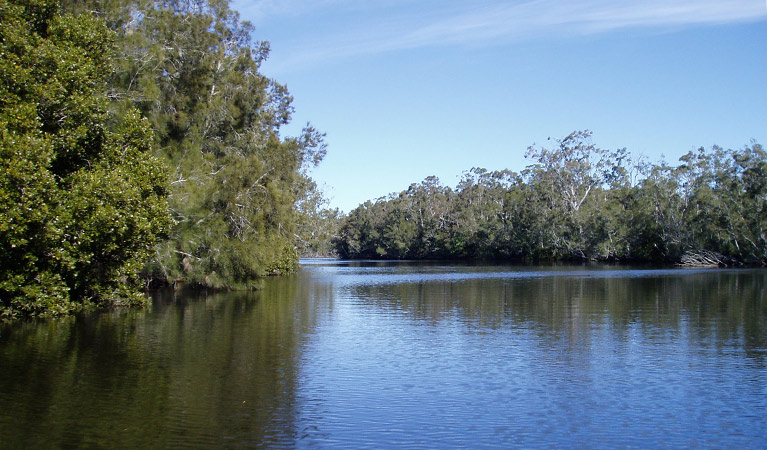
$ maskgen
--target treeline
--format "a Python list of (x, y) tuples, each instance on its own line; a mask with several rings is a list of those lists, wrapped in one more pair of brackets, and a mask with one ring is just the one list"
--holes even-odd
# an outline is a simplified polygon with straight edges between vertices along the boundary
[(519, 174), (508, 170), (493, 171), (477, 168), (467, 171), (455, 189), (442, 185), (436, 177), (430, 177), (400, 193), (364, 203), (349, 213), (342, 222), (334, 244), (338, 254), (344, 258), (578, 260), (671, 262), (738, 265), (767, 263), (767, 154), (757, 142), (739, 150), (724, 150), (718, 147), (689, 152), (673, 167), (663, 162), (656, 164), (633, 160), (625, 149), (609, 151), (594, 146), (589, 131), (579, 131), (557, 141), (554, 147), (530, 147), (526, 156), (534, 161)]
[(269, 53), (268, 43), (252, 41), (253, 26), (241, 20), (226, 0), (0, 0), (0, 257), (0, 317), (64, 314), (97, 303), (144, 301), (138, 290), (151, 282), (175, 283), (179, 281), (217, 288), (252, 287), (260, 276), (293, 271), (297, 264), (297, 237), (311, 235), (311, 220), (304, 212), (319, 196), (307, 171), (321, 161), (326, 151), (322, 134), (308, 125), (298, 137), (281, 137), (280, 128), (291, 120), (292, 99), (286, 87), (260, 73), (260, 66)]

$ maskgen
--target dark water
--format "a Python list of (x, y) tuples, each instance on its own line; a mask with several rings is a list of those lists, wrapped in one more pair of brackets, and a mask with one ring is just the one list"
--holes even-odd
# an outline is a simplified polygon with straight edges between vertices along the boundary
[(633, 270), (600, 266), (529, 267), (306, 261), (298, 276), (266, 280), (263, 290), (254, 293), (158, 292), (150, 309), (116, 311), (36, 324), (28, 323), (0, 329), (0, 448), (505, 448), (514, 447), (659, 448), (767, 448), (767, 270)]

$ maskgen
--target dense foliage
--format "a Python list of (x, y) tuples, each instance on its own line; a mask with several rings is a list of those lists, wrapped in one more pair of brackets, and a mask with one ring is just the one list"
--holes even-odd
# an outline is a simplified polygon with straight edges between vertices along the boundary
[(258, 72), (268, 53), (268, 43), (251, 41), (252, 26), (230, 9), (228, 0), (62, 0), (0, 1), (0, 139), (0, 269), (0, 312), (3, 316), (64, 314), (95, 303), (142, 301), (136, 288), (155, 280), (228, 288), (252, 287), (261, 275), (289, 272), (297, 266), (298, 250), (318, 250), (315, 235), (329, 242), (328, 232), (316, 232), (329, 216), (313, 208), (323, 201), (307, 171), (325, 157), (324, 137), (308, 124), (298, 137), (281, 137), (279, 129), (290, 121), (293, 100), (285, 87)]
[(67, 313), (96, 302), (117, 301), (126, 302), (143, 301), (136, 293), (138, 272), (169, 224), (166, 196), (167, 177), (160, 163), (151, 155), (152, 133), (148, 122), (135, 111), (126, 108), (119, 114), (108, 114), (106, 78), (111, 71), (112, 35), (101, 22), (88, 15), (74, 16), (60, 14), (57, 2), (48, 0), (20, 1), (0, 0), (0, 142), (0, 315), (7, 318), (19, 315), (55, 315)]
[(401, 259), (450, 258), (624, 260), (679, 262), (687, 255), (712, 254), (705, 262), (732, 264), (767, 264), (767, 152), (756, 142), (741, 150), (701, 149), (681, 157), (679, 166), (633, 162), (625, 149), (610, 152), (593, 145), (590, 132), (575, 132), (557, 142), (554, 148), (530, 147), (527, 154), (535, 162), (520, 173), (475, 168), (466, 172), (455, 190), (444, 186), (433, 176), (398, 194), (365, 203), (349, 213), (343, 221), (335, 243), (339, 255), (350, 258), (388, 258)]
[(330, 208), (328, 200), (312, 179), (305, 179), (306, 184), (300, 195), (296, 204), (297, 214), (296, 248), (300, 257), (325, 257), (336, 256), (334, 240), (337, 235), (343, 215), (341, 211), (336, 208)]
[(163, 1), (129, 0), (97, 1), (68, 3), (68, 8), (76, 11), (97, 10), (116, 33), (120, 57), (110, 83), (111, 95), (116, 104), (136, 107), (148, 118), (154, 130), (156, 154), (170, 169), (170, 194), (168, 199), (174, 222), (167, 241), (158, 247), (153, 263), (145, 270), (148, 277), (173, 283), (180, 281), (212, 287), (235, 288), (251, 286), (261, 275), (289, 272), (297, 265), (296, 237), (301, 216), (296, 204), (311, 184), (306, 171), (321, 161), (326, 151), (321, 134), (308, 125), (299, 137), (280, 137), (280, 128), (290, 121), (293, 100), (285, 87), (261, 74), (258, 69), (268, 54), (268, 43), (251, 41), (252, 25), (240, 21), (238, 14), (230, 9), (228, 0), (169, 0)]
[(283, 137), (280, 130), (292, 119), (292, 99), (286, 87), (264, 76), (259, 70), (269, 51), (268, 43), (252, 41), (253, 27), (229, 8), (229, 0), (62, 0), (0, 0), (0, 293), (0, 316), (64, 314), (95, 303), (142, 302), (136, 288), (151, 281), (182, 282), (218, 288), (252, 287), (262, 275), (290, 272), (297, 266), (298, 255), (338, 255), (357, 258), (519, 258), (677, 261), (691, 254), (733, 263), (767, 263), (767, 155), (757, 143), (740, 150), (705, 149), (683, 156), (678, 167), (632, 163), (625, 150), (610, 152), (593, 146), (589, 132), (574, 132), (553, 148), (531, 147), (528, 154), (535, 162), (520, 173), (471, 169), (454, 190), (431, 177), (399, 194), (363, 204), (345, 217), (329, 207), (307, 172), (325, 157), (324, 136), (308, 124), (297, 137)]

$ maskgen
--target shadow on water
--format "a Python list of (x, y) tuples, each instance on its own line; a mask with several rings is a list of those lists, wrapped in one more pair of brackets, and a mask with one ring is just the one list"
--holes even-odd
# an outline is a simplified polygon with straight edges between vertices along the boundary
[(304, 263), (297, 276), (266, 279), (260, 291), (227, 293), (192, 290), (154, 292), (151, 308), (113, 310), (52, 321), (21, 323), (0, 329), (0, 448), (321, 448), (616, 447), (716, 447), (765, 448), (767, 434), (767, 270), (679, 270), (580, 265), (522, 266), (313, 260)]
[(312, 326), (311, 307), (301, 303), (303, 284), (287, 279), (267, 281), (262, 291), (241, 293), (214, 293), (194, 290), (155, 292), (152, 307), (145, 310), (117, 310), (40, 323), (23, 323), (4, 329), (0, 338), (0, 434), (3, 448), (207, 448), (225, 446), (291, 447), (295, 440), (293, 400), (296, 380), (295, 360), (300, 357), (300, 336)]
[(341, 291), (368, 304), (381, 308), (405, 311), (414, 319), (425, 320), (437, 325), (441, 322), (452, 321), (455, 315), (468, 330), (496, 329), (527, 324), (550, 337), (581, 343), (590, 335), (595, 323), (605, 323), (616, 340), (628, 340), (636, 333), (683, 333), (691, 340), (741, 348), (745, 353), (767, 367), (767, 270), (629, 270), (606, 267), (558, 266), (508, 271), (508, 266), (477, 267), (466, 266), (441, 272), (426, 268), (415, 274), (409, 271), (400, 276), (396, 263), (379, 263), (376, 267), (387, 269), (373, 276), (368, 272), (359, 279), (350, 271), (346, 284), (341, 281)]

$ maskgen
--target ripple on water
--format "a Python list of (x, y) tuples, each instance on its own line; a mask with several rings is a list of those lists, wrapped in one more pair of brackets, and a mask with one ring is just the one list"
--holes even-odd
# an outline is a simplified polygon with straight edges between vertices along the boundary
[(296, 277), (268, 279), (257, 293), (178, 292), (140, 313), (110, 313), (22, 327), (0, 333), (0, 447), (21, 448), (297, 448), (541, 448), (578, 447), (767, 448), (767, 277), (764, 271), (619, 270), (614, 267), (535, 267), (322, 262), (306, 265)]

